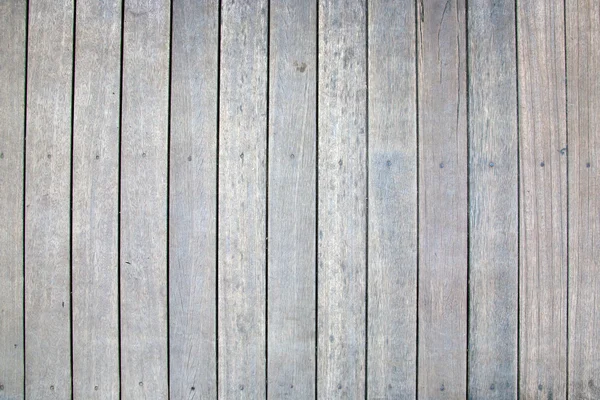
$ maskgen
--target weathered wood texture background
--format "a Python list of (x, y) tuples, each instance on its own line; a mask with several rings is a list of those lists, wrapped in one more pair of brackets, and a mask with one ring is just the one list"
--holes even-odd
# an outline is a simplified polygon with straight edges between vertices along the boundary
[(0, 3), (0, 399), (310, 399), (600, 399), (600, 245), (600, 85), (600, 3), (595, 0), (5, 0)]

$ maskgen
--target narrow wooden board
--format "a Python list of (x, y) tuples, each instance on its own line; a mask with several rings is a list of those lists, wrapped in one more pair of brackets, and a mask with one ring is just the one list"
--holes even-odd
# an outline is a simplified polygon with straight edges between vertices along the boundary
[(26, 392), (28, 398), (62, 399), (71, 398), (70, 252), (71, 150), (73, 39), (74, 5), (72, 1), (65, 1), (59, 4), (50, 0), (29, 1), (29, 17), (26, 137), (26, 195), (25, 226), (25, 266)]
[(23, 0), (0, 2), (0, 52), (2, 59), (0, 70), (0, 154), (0, 231), (0, 298), (0, 365), (0, 398), (15, 399), (23, 399), (24, 391), (24, 357), (23, 262), (23, 201), (24, 179), (24, 140), (26, 25), (27, 2)]
[(269, 130), (268, 267), (268, 395), (274, 399), (287, 398), (305, 399), (315, 397), (316, 294), (316, 130), (316, 2), (312, 0), (293, 1), (273, 0), (270, 4), (270, 61)]
[(470, 399), (517, 399), (518, 256), (518, 157), (515, 3), (489, 0), (473, 0), (468, 2), (469, 82), (469, 155), (469, 189), (470, 255), (469, 350), (468, 391)]
[(467, 326), (467, 226), (468, 222), (467, 197), (466, 42), (465, 0), (436, 0), (432, 1), (419, 1), (417, 10), (418, 26), (417, 34), (419, 121), (419, 287), (418, 311), (419, 315), (418, 392), (420, 397), (428, 399), (449, 399), (462, 398), (466, 396)]
[(217, 111), (218, 37), (219, 11), (218, 2), (200, 2), (192, 0), (173, 1), (170, 167), (169, 237), (170, 354), (170, 393), (172, 399), (199, 398), (216, 398), (216, 223)]
[(166, 0), (125, 0), (124, 13), (122, 99), (121, 183), (121, 229), (120, 267), (121, 319), (121, 392), (123, 398), (140, 399), (144, 398), (163, 399), (168, 398), (167, 347), (167, 198), (169, 66), (170, 22), (170, 2)]
[(221, 12), (221, 49), (220, 104), (218, 216), (219, 220), (218, 255), (219, 259), (218, 272), (218, 368), (219, 396), (223, 398), (264, 398), (266, 394), (266, 263), (267, 123), (268, 1), (264, 0), (223, 1)]
[(529, 398), (562, 398), (566, 397), (567, 304), (567, 212), (565, 68), (564, 25), (563, 2), (548, 2), (541, 0), (526, 0), (517, 2), (519, 97), (520, 219), (520, 310), (519, 314), (520, 372), (520, 395)]
[(79, 0), (77, 4), (76, 23), (74, 107), (73, 138), (73, 230), (72, 247), (73, 262), (72, 277), (73, 303), (73, 394), (75, 398), (98, 399), (119, 399), (119, 350), (118, 243), (119, 136), (120, 113), (121, 23), (122, 1), (99, 2), (91, 0)]
[(567, 34), (568, 141), (569, 231), (569, 307), (569, 350), (568, 384), (570, 397), (574, 399), (589, 399), (600, 398), (600, 333), (597, 328), (600, 321), (600, 309), (597, 297), (600, 292), (600, 249), (594, 239), (600, 235), (600, 186), (599, 161), (596, 157), (600, 156), (600, 119), (598, 115), (600, 108), (600, 88), (598, 84), (598, 72), (600, 68), (600, 4), (593, 0), (570, 0), (566, 2)]
[(368, 344), (367, 377), (368, 397), (373, 399), (412, 398), (416, 397), (417, 304), (417, 158), (415, 42), (415, 5), (413, 1), (374, 0), (369, 2), (368, 18), (369, 158), (369, 231)]
[(318, 129), (318, 317), (317, 392), (320, 399), (351, 398), (364, 396), (366, 372), (366, 292), (367, 176), (367, 126), (366, 1), (335, 0), (323, 0), (319, 2)]

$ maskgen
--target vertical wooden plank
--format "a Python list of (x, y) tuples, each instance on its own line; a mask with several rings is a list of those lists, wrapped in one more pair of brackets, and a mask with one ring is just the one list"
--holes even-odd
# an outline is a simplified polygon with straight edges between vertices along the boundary
[(566, 350), (567, 252), (566, 229), (567, 219), (565, 82), (564, 25), (563, 2), (549, 2), (541, 0), (520, 0), (517, 4), (519, 95), (520, 213), (520, 379), (520, 394), (528, 398), (564, 398), (566, 394)]
[(28, 398), (65, 399), (71, 397), (70, 254), (71, 150), (73, 39), (74, 5), (72, 1), (56, 2), (49, 0), (31, 0), (29, 4), (29, 15), (27, 113), (25, 242), (26, 376), (26, 391)]
[(312, 0), (295, 1), (273, 0), (270, 5), (270, 75), (269, 140), (269, 180), (268, 229), (269, 235), (268, 274), (268, 396), (274, 398), (311, 399), (315, 395), (316, 291), (316, 244), (315, 240), (316, 198), (316, 20), (316, 2)]
[(469, 207), (470, 239), (469, 366), (469, 399), (517, 399), (518, 251), (518, 194), (516, 54), (515, 3), (489, 0), (471, 0), (468, 4), (469, 99), (470, 155), (469, 161), (470, 201)]
[(598, 115), (600, 108), (600, 88), (598, 80), (598, 73), (600, 66), (600, 4), (592, 0), (568, 0), (566, 9), (567, 29), (568, 146), (569, 226), (569, 342), (569, 394), (572, 399), (591, 399), (600, 397), (600, 359), (600, 334), (597, 327), (600, 321), (600, 310), (596, 296), (600, 293), (600, 248), (594, 243), (600, 232), (600, 177), (598, 173), (600, 150), (600, 119)]
[(227, 0), (222, 3), (220, 99), (219, 178), (218, 299), (219, 314), (218, 329), (219, 340), (218, 363), (219, 396), (223, 398), (264, 398), (266, 394), (266, 224), (267, 88), (268, 2), (264, 0)]
[(366, 300), (367, 169), (366, 74), (366, 1), (335, 0), (323, 0), (319, 2), (318, 131), (318, 323), (317, 388), (319, 397), (328, 399), (361, 397), (365, 394)]
[(216, 398), (216, 221), (217, 111), (218, 37), (219, 11), (217, 2), (201, 2), (190, 0), (175, 0), (173, 4), (173, 33), (171, 99), (171, 123), (169, 228), (170, 340), (170, 393), (172, 399), (182, 399), (197, 396), (201, 398)]
[(414, 1), (370, 0), (369, 5), (368, 20), (369, 148), (369, 240), (368, 361), (368, 397), (373, 399), (394, 398), (414, 398), (416, 394), (417, 242), (417, 160), (415, 42), (415, 5)]
[(120, 114), (121, 22), (121, 2), (117, 0), (106, 2), (82, 0), (77, 2), (76, 25), (73, 143), (73, 279), (73, 392), (75, 398), (98, 399), (119, 399), (118, 243), (119, 132)]
[(419, 159), (419, 331), (418, 370), (419, 396), (426, 399), (451, 399), (466, 396), (467, 269), (467, 151), (466, 90), (466, 29), (464, 0), (436, 0), (418, 2), (418, 37)]
[(24, 136), (25, 88), (26, 0), (5, 1), (0, 4), (0, 52), (2, 59), (0, 63), (0, 147), (0, 219), (0, 278), (0, 363), (0, 398), (13, 399), (22, 399), (24, 390), (23, 341), (24, 332), (23, 303), (23, 202), (24, 166), (23, 162)]
[(125, 0), (123, 44), (121, 175), (121, 247), (120, 251), (121, 319), (121, 389), (123, 397), (137, 399), (145, 398), (164, 399), (168, 398), (167, 350), (167, 156), (169, 73), (170, 7), (169, 0)]

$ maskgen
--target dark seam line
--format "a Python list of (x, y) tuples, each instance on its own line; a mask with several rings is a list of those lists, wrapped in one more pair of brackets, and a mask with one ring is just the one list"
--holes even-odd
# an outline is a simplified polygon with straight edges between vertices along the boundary
[(219, 167), (220, 145), (220, 87), (221, 65), (221, 36), (222, 14), (222, 2), (219, 0), (218, 4), (217, 49), (217, 72), (216, 115), (216, 150), (215, 195), (215, 262), (215, 333), (215, 389), (216, 399), (219, 399)]
[(117, 218), (118, 232), (117, 238), (118, 246), (117, 263), (118, 285), (118, 334), (119, 338), (118, 355), (119, 385), (119, 399), (122, 399), (122, 352), (121, 309), (122, 300), (121, 297), (121, 208), (122, 192), (121, 188), (122, 178), (122, 135), (123, 113), (123, 87), (124, 81), (123, 77), (124, 67), (124, 39), (125, 11), (125, 0), (122, 0), (121, 11), (121, 35), (120, 58), (120, 77), (119, 110), (119, 142), (118, 149), (119, 153), (118, 174), (118, 220)]
[(318, 265), (318, 229), (319, 185), (319, 96), (319, 0), (315, 0), (316, 13), (315, 46), (316, 51), (315, 56), (315, 96), (316, 100), (315, 105), (315, 190), (315, 247), (314, 251), (315, 261), (315, 300), (314, 304), (315, 320), (315, 333), (314, 338), (315, 342), (314, 365), (315, 370), (314, 377), (314, 395), (316, 400), (318, 397), (318, 311), (318, 290), (319, 292), (318, 277), (319, 268)]
[(515, 16), (515, 67), (516, 101), (517, 135), (517, 302), (517, 335), (516, 342), (517, 346), (516, 375), (517, 399), (519, 399), (521, 391), (520, 364), (521, 359), (520, 352), (520, 322), (521, 318), (520, 313), (521, 312), (520, 305), (520, 286), (521, 264), (521, 213), (521, 177), (520, 166), (521, 162), (520, 157), (520, 113), (519, 109), (520, 105), (519, 90), (519, 54), (518, 47), (519, 43), (518, 30), (518, 0), (515, 0), (514, 14)]
[(470, 75), (469, 38), (469, 1), (465, 0), (465, 32), (466, 40), (465, 44), (466, 64), (466, 108), (467, 130), (467, 136), (466, 140), (467, 146), (466, 150), (467, 154), (467, 211), (467, 273), (466, 308), (467, 331), (466, 329), (466, 368), (465, 381), (466, 398), (469, 399), (470, 358), (469, 350), (471, 337), (470, 333), (471, 325), (471, 287), (470, 283), (471, 271), (471, 220), (470, 216), (471, 206), (471, 135), (472, 133), (470, 115), (471, 110), (470, 103), (470, 89), (471, 79)]
[(170, 2), (169, 31), (169, 67), (168, 88), (167, 133), (167, 168), (166, 185), (167, 187), (166, 210), (166, 297), (167, 327), (167, 398), (171, 399), (171, 381), (170, 358), (170, 285), (170, 197), (171, 145), (171, 109), (172, 79), (173, 33), (173, 1)]
[(74, 351), (73, 312), (73, 175), (74, 169), (73, 165), (74, 137), (74, 123), (75, 101), (75, 78), (76, 56), (76, 34), (77, 12), (77, 0), (73, 0), (72, 53), (71, 100), (71, 116), (70, 149), (70, 191), (69, 195), (70, 199), (69, 216), (69, 291), (70, 333), (70, 371), (71, 399), (74, 395), (74, 381), (73, 377), (74, 369)]
[(269, 232), (268, 228), (269, 218), (269, 123), (270, 115), (269, 111), (270, 91), (270, 7), (270, 0), (267, 3), (267, 39), (266, 87), (266, 113), (265, 130), (266, 134), (265, 143), (265, 195), (265, 398), (268, 398), (268, 365), (269, 361), (268, 352), (268, 324), (269, 284), (268, 280), (269, 274), (269, 253), (268, 238)]
[(368, 343), (369, 321), (368, 317), (369, 311), (369, 234), (369, 2), (365, 3), (365, 36), (366, 40), (365, 51), (365, 82), (366, 86), (365, 111), (365, 158), (366, 166), (365, 164), (366, 204), (365, 221), (366, 225), (365, 238), (365, 354), (364, 397), (368, 399)]
[(26, 295), (26, 243), (25, 239), (26, 227), (26, 159), (27, 148), (26, 141), (27, 134), (28, 94), (28, 82), (29, 30), (29, 0), (26, 1), (25, 8), (25, 25), (24, 78), (24, 92), (23, 139), (23, 152), (22, 156), (23, 168), (22, 209), (22, 230), (22, 276), (23, 280), (22, 285), (23, 297), (22, 295), (23, 319), (23, 330), (22, 334), (23, 346), (22, 353), (23, 351), (23, 394), (26, 399)]
[(566, 342), (566, 372), (565, 381), (566, 398), (569, 399), (569, 389), (570, 385), (569, 380), (569, 324), (570, 280), (569, 245), (569, 214), (570, 202), (569, 179), (569, 154), (568, 150), (569, 138), (568, 100), (568, 57), (567, 34), (567, 9), (566, 0), (563, 0), (563, 20), (564, 24), (563, 28), (564, 40), (564, 66), (565, 70), (564, 74), (565, 96), (565, 133), (566, 163), (566, 187), (567, 191), (566, 210), (566, 258), (567, 262), (566, 269), (567, 276), (566, 283)]
[(419, 24), (418, 20), (419, 10), (418, 0), (414, 1), (414, 43), (415, 47), (414, 51), (415, 61), (415, 115), (416, 119), (415, 124), (416, 160), (416, 179), (415, 183), (416, 189), (416, 262), (415, 303), (415, 395), (415, 399), (418, 399), (419, 379), (419, 300), (420, 248), (420, 230), (419, 226), (420, 206), (419, 186), (420, 160), (419, 139), (420, 129), (419, 118), (420, 120), (419, 109), (419, 68), (418, 64), (419, 54), (418, 49), (419, 45), (418, 32)]

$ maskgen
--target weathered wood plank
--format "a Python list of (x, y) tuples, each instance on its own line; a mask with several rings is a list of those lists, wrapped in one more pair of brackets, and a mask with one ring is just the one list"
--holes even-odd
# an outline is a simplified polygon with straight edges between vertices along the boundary
[(518, 251), (518, 194), (516, 54), (515, 11), (514, 3), (488, 0), (475, 0), (468, 3), (469, 61), (469, 121), (470, 143), (469, 159), (470, 193), (470, 268), (469, 380), (469, 399), (517, 399)]
[(368, 22), (369, 148), (369, 238), (368, 337), (367, 384), (369, 399), (414, 398), (416, 394), (417, 250), (417, 160), (415, 39), (415, 5), (413, 1), (373, 0), (369, 2)]
[(520, 394), (528, 398), (564, 398), (566, 394), (566, 355), (567, 249), (566, 226), (567, 222), (565, 80), (564, 27), (563, 2), (549, 2), (541, 0), (522, 0), (517, 3), (517, 27), (519, 86), (520, 230), (520, 338)]
[(270, 59), (269, 168), (268, 230), (269, 234), (268, 259), (268, 395), (274, 399), (285, 398), (307, 399), (314, 396), (315, 391), (316, 297), (316, 224), (316, 62), (316, 2), (312, 0), (295, 1), (273, 0), (270, 4)]
[(569, 396), (574, 399), (592, 399), (600, 397), (600, 359), (600, 334), (597, 327), (600, 322), (600, 308), (596, 297), (600, 291), (600, 249), (595, 242), (600, 233), (600, 177), (598, 173), (600, 150), (600, 88), (598, 82), (598, 72), (600, 68), (600, 3), (593, 0), (570, 0), (566, 2), (567, 32), (568, 143), (569, 229), (569, 342)]
[(220, 103), (218, 215), (219, 219), (218, 258), (219, 355), (218, 366), (219, 396), (223, 398), (264, 398), (266, 394), (266, 224), (267, 85), (268, 1), (231, 0), (222, 2)]
[(98, 399), (119, 399), (118, 240), (119, 139), (120, 109), (121, 27), (121, 2), (117, 0), (106, 2), (81, 0), (77, 2), (76, 23), (74, 107), (73, 138), (73, 252), (72, 286), (73, 292), (73, 394), (75, 398)]
[(124, 398), (139, 399), (143, 398), (164, 399), (168, 398), (167, 350), (167, 156), (169, 69), (170, 3), (166, 0), (125, 0), (124, 14), (123, 55), (121, 174), (121, 246), (120, 250), (121, 320), (121, 391)]
[(197, 396), (201, 398), (216, 398), (216, 209), (217, 113), (218, 33), (219, 13), (218, 2), (201, 2), (189, 0), (178, 0), (173, 2), (173, 30), (171, 108), (169, 244), (170, 348), (170, 398), (181, 399)]
[(25, 244), (26, 374), (26, 390), (28, 398), (66, 399), (71, 397), (70, 257), (70, 210), (71, 150), (73, 39), (74, 5), (72, 1), (65, 1), (58, 4), (50, 0), (35, 0), (29, 2), (28, 69), (27, 108)]
[(0, 158), (0, 234), (0, 310), (0, 377), (0, 398), (13, 399), (22, 399), (24, 390), (23, 340), (24, 336), (23, 294), (23, 228), (24, 142), (26, 23), (27, 2), (23, 0), (0, 2), (0, 52), (2, 60), (0, 64)]
[(366, 74), (366, 1), (344, 1), (323, 0), (319, 2), (318, 131), (318, 320), (317, 389), (319, 397), (330, 399), (359, 397), (365, 394), (366, 300), (367, 167)]
[(431, 399), (464, 397), (466, 393), (467, 273), (467, 140), (466, 99), (466, 29), (464, 0), (436, 0), (418, 2), (418, 30), (417, 34), (419, 119), (419, 310), (418, 390), (420, 397)]

